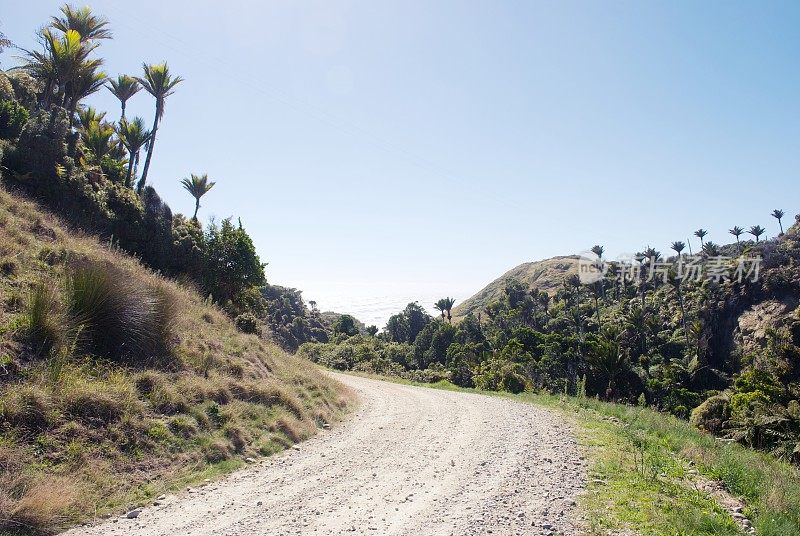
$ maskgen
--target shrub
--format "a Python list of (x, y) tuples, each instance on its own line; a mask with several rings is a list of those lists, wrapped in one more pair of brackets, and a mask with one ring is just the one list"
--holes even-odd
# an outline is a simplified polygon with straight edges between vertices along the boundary
[(41, 84), (34, 78), (26, 72), (18, 70), (14, 70), (6, 73), (7, 77), (10, 82), (15, 94), (16, 100), (29, 109), (33, 108), (36, 104), (38, 100), (38, 94), (41, 90)]
[(722, 395), (715, 395), (710, 397), (692, 411), (690, 418), (690, 424), (695, 427), (713, 434), (719, 435), (722, 431), (731, 414), (729, 397)]
[(12, 100), (0, 100), (0, 139), (12, 139), (16, 138), (20, 135), (25, 124), (28, 120), (29, 116), (28, 110), (20, 104)]
[(478, 366), (474, 377), (474, 381), (477, 388), (486, 390), (497, 391), (507, 391), (513, 393), (518, 393), (523, 391), (526, 386), (526, 382), (521, 364), (493, 358)]
[(258, 325), (258, 321), (256, 317), (251, 313), (244, 313), (239, 315), (235, 319), (235, 324), (237, 328), (244, 333), (255, 334), (260, 332)]
[(14, 100), (16, 99), (13, 87), (10, 80), (4, 72), (0, 70), (0, 101), (7, 100)]

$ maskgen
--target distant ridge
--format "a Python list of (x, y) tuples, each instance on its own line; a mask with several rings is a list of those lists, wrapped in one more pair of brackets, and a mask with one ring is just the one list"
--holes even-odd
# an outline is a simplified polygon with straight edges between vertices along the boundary
[(578, 255), (569, 255), (567, 256), (559, 256), (548, 259), (520, 264), (493, 281), (473, 296), (465, 300), (454, 308), (453, 315), (456, 319), (464, 317), (471, 313), (476, 314), (482, 311), (492, 302), (501, 297), (506, 281), (510, 279), (516, 279), (531, 288), (535, 288), (553, 295), (560, 287), (565, 277), (573, 273), (577, 273)]

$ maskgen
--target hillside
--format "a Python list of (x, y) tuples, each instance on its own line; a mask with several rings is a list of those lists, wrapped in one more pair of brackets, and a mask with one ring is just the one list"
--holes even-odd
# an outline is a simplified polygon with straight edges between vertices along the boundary
[(348, 391), (303, 360), (287, 354), (269, 341), (237, 331), (229, 317), (194, 292), (142, 267), (138, 261), (90, 237), (72, 232), (52, 215), (0, 185), (0, 459), (0, 532), (13, 530), (52, 531), (90, 516), (134, 507), (174, 488), (242, 466), (248, 457), (272, 454), (308, 437), (342, 415), (350, 400)]
[(546, 292), (552, 296), (561, 287), (566, 276), (572, 273), (577, 273), (577, 256), (559, 256), (549, 259), (524, 263), (510, 270), (490, 283), (473, 296), (456, 305), (452, 312), (454, 319), (460, 319), (471, 313), (476, 314), (486, 308), (489, 304), (503, 297), (506, 281), (515, 280), (523, 283), (529, 288)]

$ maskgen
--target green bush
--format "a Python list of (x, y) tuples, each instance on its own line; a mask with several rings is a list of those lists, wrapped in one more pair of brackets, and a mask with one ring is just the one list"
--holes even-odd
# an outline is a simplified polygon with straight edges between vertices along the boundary
[(725, 425), (731, 416), (730, 403), (728, 396), (724, 395), (715, 395), (710, 397), (692, 411), (690, 418), (690, 424), (695, 427), (713, 434), (717, 435), (721, 434)]
[(38, 95), (42, 90), (41, 83), (39, 82), (26, 72), (18, 70), (14, 70), (6, 73), (14, 92), (17, 101), (27, 108), (31, 109), (38, 103)]
[(0, 71), (0, 101), (9, 100), (16, 100), (14, 91), (13, 86), (7, 75), (2, 71)]
[(526, 381), (521, 364), (509, 362), (501, 359), (492, 358), (478, 366), (473, 379), (477, 388), (492, 391), (505, 391), (513, 393), (518, 393), (524, 391), (526, 387)]
[(257, 318), (251, 313), (244, 313), (239, 315), (235, 319), (235, 324), (237, 328), (244, 333), (255, 334), (260, 332)]
[(19, 136), (25, 124), (28, 120), (29, 115), (28, 111), (25, 107), (13, 100), (0, 100), (0, 139), (13, 139)]

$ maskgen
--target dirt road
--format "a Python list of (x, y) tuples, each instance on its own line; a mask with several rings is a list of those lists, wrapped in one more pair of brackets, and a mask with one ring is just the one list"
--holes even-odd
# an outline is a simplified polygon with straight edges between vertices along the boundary
[(454, 535), (477, 534), (578, 534), (581, 524), (575, 502), (584, 482), (585, 464), (568, 425), (556, 414), (538, 407), (500, 398), (406, 386), (345, 375), (335, 375), (359, 394), (363, 405), (347, 422), (282, 454), (254, 465), (225, 479), (165, 500), (162, 505), (147, 507), (134, 519), (118, 518), (97, 526), (74, 528), (68, 535), (240, 535), (341, 534)]

